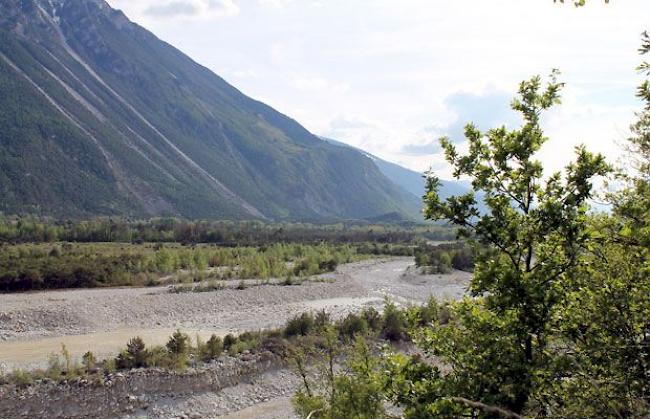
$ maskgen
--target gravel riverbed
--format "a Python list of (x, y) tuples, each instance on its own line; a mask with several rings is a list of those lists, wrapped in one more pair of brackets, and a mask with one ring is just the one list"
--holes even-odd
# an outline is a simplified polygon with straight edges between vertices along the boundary
[[(299, 285), (259, 285), (243, 289), (229, 288), (207, 292), (169, 293), (169, 287), (84, 289), (0, 295), (0, 368), (7, 370), (17, 367), (29, 368), (42, 366), (50, 353), (59, 351), (64, 342), (74, 358), (91, 349), (99, 358), (112, 355), (132, 336), (141, 335), (148, 344), (162, 344), (174, 329), (205, 337), (212, 333), (221, 334), (270, 328), (282, 326), (289, 318), (304, 311), (325, 309), (335, 318), (369, 305), (381, 309), (386, 295), (400, 305), (422, 303), (432, 295), (442, 299), (457, 299), (465, 293), (471, 274), (458, 271), (445, 275), (418, 275), (411, 258), (383, 258), (342, 265), (334, 272), (316, 277)], [(183, 399), (157, 400), (154, 407), (141, 417), (172, 417), (183, 412), (191, 412), (194, 417), (256, 418), (292, 417), (289, 398), (295, 388), (295, 381), (289, 371), (278, 371), (260, 376), (257, 380), (214, 393), (197, 394)]]

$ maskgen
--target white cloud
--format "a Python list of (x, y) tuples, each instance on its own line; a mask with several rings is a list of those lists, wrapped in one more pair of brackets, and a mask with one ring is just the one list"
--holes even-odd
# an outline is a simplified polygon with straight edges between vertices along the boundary
[(235, 16), (239, 14), (239, 6), (232, 0), (121, 0), (112, 0), (110, 2), (113, 7), (126, 9), (129, 14), (146, 19), (162, 20), (179, 19), (185, 20), (190, 19), (216, 19)]
[(258, 0), (259, 4), (266, 6), (270, 6), (278, 8), (284, 7), (293, 2), (293, 0)]
[(303, 77), (299, 76), (292, 79), (291, 84), (297, 89), (308, 92), (325, 92), (323, 91), (334, 92), (337, 94), (344, 94), (349, 91), (350, 87), (347, 83), (339, 83), (330, 81), (322, 77)]
[(160, 18), (142, 14), (147, 7), (173, 2), (148, 0), (108, 0), (113, 5), (125, 9), (126, 14), (235, 84), (238, 88), (298, 120), (310, 130), (366, 149), (376, 155), (422, 171), (431, 165), (440, 170), (443, 156), (436, 152), (435, 143), (440, 134), (460, 138), (460, 127), (471, 120), (484, 129), (503, 123), (514, 125), (517, 121), (507, 114), (508, 104), (520, 81), (536, 74), (547, 74), (553, 67), (561, 68), (567, 87), (563, 104), (543, 119), (550, 140), (541, 155), (548, 167), (561, 167), (571, 155), (573, 145), (583, 142), (591, 149), (608, 153), (614, 160), (620, 153), (614, 141), (623, 139), (637, 103), (633, 93), (639, 81), (633, 70), (640, 60), (637, 51), (641, 31), (648, 29), (649, 0), (611, 1), (609, 5), (596, 0), (581, 8), (557, 4), (550, 0), (496, 0), (486, 1), (464, 0), (326, 0), (233, 0), (226, 2), (238, 17), (224, 20), (223, 15), (206, 13), (206, 0), (186, 0), (209, 16), (187, 25), (183, 19)]

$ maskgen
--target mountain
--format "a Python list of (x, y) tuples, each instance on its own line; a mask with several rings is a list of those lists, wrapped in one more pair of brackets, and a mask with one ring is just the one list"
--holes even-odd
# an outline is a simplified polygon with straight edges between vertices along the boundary
[[(419, 199), (425, 194), (425, 183), (424, 174), (409, 169), (394, 163), (379, 158), (363, 150), (351, 146), (333, 139), (321, 137), (325, 142), (335, 145), (356, 150), (364, 154), (371, 159), (382, 173), (397, 185)], [(443, 198), (464, 194), (470, 190), (471, 186), (459, 181), (453, 181), (441, 180), (440, 196)]]
[(67, 217), (98, 215), (147, 216), (170, 215), (198, 218), (300, 220), (362, 219), (397, 213), (411, 218), (417, 214), (420, 201), (388, 179), (368, 156), (352, 149), (335, 146), (322, 141), (293, 120), (262, 103), (248, 97), (210, 71), (133, 22), (102, 0), (0, 0), (0, 205), (0, 212), (32, 212)]

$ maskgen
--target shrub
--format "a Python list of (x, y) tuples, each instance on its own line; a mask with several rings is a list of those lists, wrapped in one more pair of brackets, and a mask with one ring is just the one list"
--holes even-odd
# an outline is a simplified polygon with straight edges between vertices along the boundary
[(362, 335), (367, 334), (368, 330), (368, 326), (366, 320), (362, 317), (353, 313), (349, 313), (344, 319), (339, 322), (338, 327), (339, 333), (342, 338), (349, 339), (353, 339), (357, 335)]
[(309, 391), (305, 391), (302, 389), (296, 393), (292, 399), (292, 403), (298, 415), (303, 418), (309, 417), (313, 419), (321, 418), (325, 418), (327, 413), (325, 410), (327, 406), (326, 399), (322, 396), (312, 396)]
[(53, 380), (59, 380), (63, 373), (63, 367), (60, 358), (58, 354), (53, 353), (48, 356), (48, 367), (45, 373), (46, 377)]
[(383, 323), (382, 317), (378, 311), (373, 307), (369, 307), (363, 309), (360, 314), (363, 317), (367, 324), (369, 329), (373, 331), (379, 331), (382, 329)]
[(290, 337), (299, 335), (304, 336), (308, 335), (313, 330), (315, 325), (315, 321), (314, 316), (310, 313), (303, 313), (291, 319), (290, 319), (286, 325), (285, 330), (285, 337)]
[(418, 322), (420, 326), (424, 326), (428, 325), (432, 323), (437, 323), (440, 318), (440, 313), (441, 309), (436, 299), (432, 297), (428, 300), (427, 304), (419, 308), (418, 313)]
[(187, 366), (189, 350), (190, 350), (189, 336), (177, 330), (170, 338), (166, 345), (167, 350), (171, 358), (172, 368), (179, 369), (183, 369)]
[(319, 270), (322, 272), (330, 272), (335, 271), (338, 265), (337, 261), (332, 258), (319, 262)]
[(239, 340), (230, 346), (228, 350), (228, 353), (232, 356), (243, 353), (245, 351), (250, 349), (249, 342), (244, 342), (246, 341)]
[(286, 355), (290, 346), (289, 342), (281, 337), (281, 335), (272, 335), (265, 338), (262, 343), (262, 348), (277, 355), (284, 356)]
[(314, 320), (315, 326), (318, 330), (322, 330), (323, 329), (331, 323), (331, 320), (329, 314), (323, 309), (316, 313)]
[(89, 351), (82, 356), (82, 364), (86, 372), (89, 373), (96, 368), (96, 359), (93, 353)]
[(151, 367), (167, 367), (170, 365), (168, 352), (166, 348), (160, 345), (157, 345), (148, 350), (148, 365)]
[(148, 352), (146, 349), (144, 341), (139, 337), (135, 337), (130, 339), (125, 350), (120, 353), (117, 358), (117, 367), (121, 369), (141, 368), (148, 366)]
[(382, 337), (391, 341), (399, 341), (406, 337), (406, 329), (407, 323), (403, 312), (399, 310), (393, 302), (386, 300), (383, 316), (383, 320)]
[(231, 346), (235, 344), (238, 340), (238, 338), (232, 334), (228, 334), (224, 337), (223, 344), (224, 350), (229, 350)]
[(117, 364), (115, 359), (114, 358), (110, 358), (110, 359), (105, 360), (103, 364), (103, 369), (106, 374), (110, 374), (114, 373), (117, 369)]
[(224, 347), (224, 343), (221, 338), (213, 334), (203, 347), (202, 356), (202, 360), (208, 361), (216, 359), (223, 353)]
[(24, 370), (20, 369), (14, 369), (8, 378), (8, 381), (12, 383), (18, 387), (27, 387), (33, 383), (33, 375), (28, 372)]

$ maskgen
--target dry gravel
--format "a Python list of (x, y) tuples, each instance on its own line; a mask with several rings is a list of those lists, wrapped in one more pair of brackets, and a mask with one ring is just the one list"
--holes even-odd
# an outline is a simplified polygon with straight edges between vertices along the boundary
[(167, 329), (230, 331), (255, 330), (280, 326), (291, 316), (308, 309), (325, 308), (335, 313), (361, 305), (376, 304), (386, 295), (401, 303), (424, 301), (430, 296), (456, 298), (464, 292), (470, 274), (458, 272), (448, 275), (418, 275), (413, 273), (411, 258), (372, 259), (341, 266), (336, 272), (318, 276), (324, 282), (306, 282), (297, 286), (261, 285), (242, 290), (230, 289), (198, 293), (169, 293), (167, 287), (91, 289), (81, 289), (0, 295), (0, 341), (32, 339), (42, 337), (72, 335), (130, 329)]
[[(374, 306), (380, 310), (386, 296), (401, 304), (422, 303), (432, 295), (442, 299), (456, 299), (464, 294), (471, 275), (460, 271), (447, 275), (419, 275), (414, 268), (412, 258), (387, 258), (363, 261), (341, 266), (333, 273), (318, 276), (313, 281), (294, 286), (262, 285), (241, 290), (230, 288), (216, 291), (196, 293), (170, 293), (168, 287), (137, 288), (84, 289), (0, 295), (0, 369), (41, 366), (48, 354), (59, 349), (61, 342), (65, 342), (73, 356), (79, 356), (90, 349), (100, 357), (114, 354), (131, 336), (142, 335), (149, 344), (163, 342), (175, 328), (203, 335), (264, 329), (283, 325), (288, 318), (307, 310), (325, 309), (336, 318), (366, 306)], [(216, 393), (199, 394), (188, 398), (156, 400), (148, 411), (130, 417), (216, 417), (225, 415), (229, 418), (285, 418), (293, 416), (289, 398), (296, 386), (296, 379), (289, 371), (281, 370), (262, 375), (253, 382), (236, 386)]]

